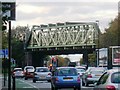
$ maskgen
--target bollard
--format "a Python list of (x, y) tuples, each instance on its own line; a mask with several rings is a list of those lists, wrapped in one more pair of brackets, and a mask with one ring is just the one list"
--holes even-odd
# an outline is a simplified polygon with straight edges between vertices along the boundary
[(15, 79), (15, 75), (12, 76), (13, 80), (13, 86), (12, 90), (15, 90), (16, 87), (15, 82), (16, 84)]

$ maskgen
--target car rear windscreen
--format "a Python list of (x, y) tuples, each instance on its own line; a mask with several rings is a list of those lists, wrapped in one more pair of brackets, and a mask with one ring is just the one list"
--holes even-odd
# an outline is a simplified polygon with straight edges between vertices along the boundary
[(15, 69), (14, 71), (16, 72), (17, 71), (22, 71), (22, 69)]
[(33, 67), (28, 67), (25, 69), (33, 69)]
[(62, 68), (58, 70), (58, 75), (62, 76), (67, 75), (71, 75), (72, 76), (77, 75), (77, 73), (76, 69), (72, 68)]
[(37, 71), (35, 72), (48, 72), (50, 71), (46, 68), (40, 68), (35, 70)]
[(113, 73), (111, 77), (111, 82), (114, 83), (120, 83), (120, 72), (115, 72), (117, 73)]

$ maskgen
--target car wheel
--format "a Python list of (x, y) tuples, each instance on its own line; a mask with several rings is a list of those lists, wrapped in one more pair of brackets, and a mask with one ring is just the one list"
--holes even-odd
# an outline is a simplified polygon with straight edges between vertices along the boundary
[(82, 86), (85, 86), (85, 84), (83, 80), (82, 81)]
[(75, 90), (76, 90), (76, 88), (72, 89)]
[(59, 89), (55, 87), (54, 90), (58, 90)]
[(78, 89), (77, 87), (77, 90), (81, 90), (80, 86)]
[(85, 86), (89, 86), (89, 85), (86, 81)]
[(33, 80), (33, 83), (36, 83), (36, 80)]
[(51, 90), (55, 90), (52, 84), (51, 85)]
[(26, 80), (29, 78), (25, 77), (25, 81)]
[(46, 80), (49, 82), (51, 82), (51, 80)]

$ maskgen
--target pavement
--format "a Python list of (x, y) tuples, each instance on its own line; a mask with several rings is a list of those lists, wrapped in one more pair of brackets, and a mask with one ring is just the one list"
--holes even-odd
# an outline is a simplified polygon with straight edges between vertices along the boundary
[(4, 78), (2, 74), (0, 74), (0, 90), (6, 90), (8, 87), (8, 83), (7, 76), (5, 81), (4, 83)]
[[(28, 83), (24, 81), (19, 79), (15, 79), (15, 90), (24, 90), (24, 89), (28, 90), (26, 89), (31, 90), (29, 89), (33, 90), (37, 90), (37, 88), (36, 88), (31, 84)], [(4, 83), (4, 78), (0, 73), (0, 90), (8, 90), (8, 79), (7, 77)], [(10, 90), (13, 90), (13, 79), (11, 77), (11, 87), (12, 89)]]

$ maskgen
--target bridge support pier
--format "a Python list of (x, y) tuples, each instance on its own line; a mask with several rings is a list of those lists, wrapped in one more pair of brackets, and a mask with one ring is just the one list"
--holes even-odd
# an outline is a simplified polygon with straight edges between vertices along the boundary
[(89, 64), (88, 59), (88, 53), (86, 49), (83, 54), (83, 62), (86, 66), (87, 65), (86, 69), (88, 69), (88, 64)]
[(32, 53), (30, 52), (25, 52), (25, 59), (24, 66), (28, 65), (32, 65)]
[(44, 58), (47, 56), (39, 52), (32, 52), (32, 65), (35, 67), (43, 67), (44, 65)]
[(112, 69), (113, 65), (112, 67), (112, 49), (110, 47), (108, 50), (108, 66), (107, 64), (108, 69)]

